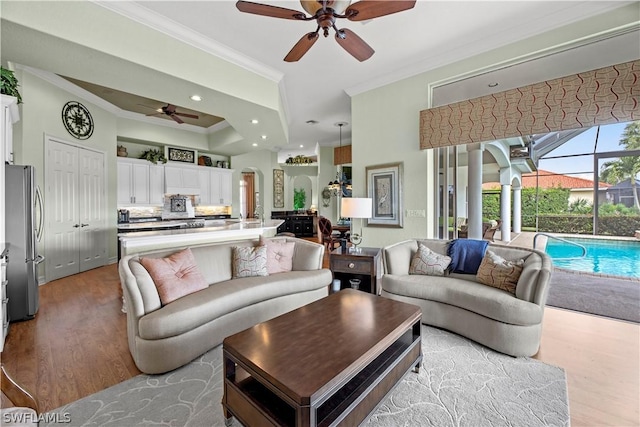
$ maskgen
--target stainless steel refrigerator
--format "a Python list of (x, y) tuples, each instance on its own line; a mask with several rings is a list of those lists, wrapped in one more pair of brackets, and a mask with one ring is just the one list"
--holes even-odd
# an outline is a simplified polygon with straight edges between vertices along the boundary
[(10, 321), (24, 320), (33, 318), (38, 310), (39, 302), (39, 294), (37, 274), (37, 265), (44, 260), (44, 256), (39, 255), (37, 246), (42, 237), (43, 225), (43, 200), (39, 189), (36, 184), (36, 172), (34, 166), (10, 165), (5, 165), (5, 176), (6, 242), (8, 243), (7, 284), (7, 310)]

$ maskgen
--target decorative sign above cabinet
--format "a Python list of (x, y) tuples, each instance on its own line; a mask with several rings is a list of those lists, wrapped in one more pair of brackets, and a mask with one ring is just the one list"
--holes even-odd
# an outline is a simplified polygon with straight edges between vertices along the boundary
[(75, 101), (69, 101), (64, 106), (62, 110), (62, 121), (67, 131), (74, 137), (81, 140), (87, 139), (92, 135), (94, 128), (94, 124), (90, 113), (87, 108), (80, 103)]

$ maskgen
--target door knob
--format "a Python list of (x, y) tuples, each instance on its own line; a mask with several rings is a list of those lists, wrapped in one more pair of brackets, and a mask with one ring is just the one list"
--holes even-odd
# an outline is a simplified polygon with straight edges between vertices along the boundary
[(73, 226), (74, 228), (78, 228), (81, 226), (78, 224), (74, 224)]
[(90, 225), (88, 224), (83, 224), (85, 223), (81, 224), (81, 227), (85, 227)]

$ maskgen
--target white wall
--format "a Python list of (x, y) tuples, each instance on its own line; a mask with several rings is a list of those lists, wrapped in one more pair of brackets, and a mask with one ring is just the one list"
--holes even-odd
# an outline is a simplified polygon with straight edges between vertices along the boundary
[[(27, 72), (23, 71), (18, 74), (23, 100), (21, 107), (21, 121), (17, 124), (19, 129), (14, 140), (15, 163), (33, 165), (36, 169), (38, 185), (43, 189), (43, 194), (46, 198), (44, 175), (44, 162), (45, 156), (44, 135), (47, 134), (73, 143), (80, 146), (85, 146), (106, 152), (107, 190), (107, 200), (108, 254), (109, 258), (115, 258), (117, 254), (116, 176), (117, 122), (114, 115)], [(62, 107), (70, 100), (80, 101), (90, 112), (94, 122), (94, 132), (88, 140), (79, 140), (71, 136), (64, 127), (61, 117)], [(44, 264), (40, 264), (39, 276), (43, 276)], [(47, 231), (45, 227), (43, 242), (47, 241)], [(42, 254), (46, 256), (45, 248), (39, 248)]]
[(349, 93), (352, 97), (352, 135), (353, 185), (355, 197), (365, 196), (365, 166), (374, 165), (400, 161), (404, 163), (404, 209), (426, 210), (426, 218), (404, 218), (404, 228), (367, 227), (364, 231), (363, 246), (380, 247), (409, 238), (433, 237), (436, 213), (434, 207), (435, 194), (432, 150), (420, 151), (419, 146), (419, 112), (430, 107), (430, 87), (480, 72), (505, 63), (553, 49), (598, 33), (625, 26), (637, 21), (639, 7), (637, 3), (626, 8), (622, 8), (600, 16), (568, 25), (560, 29), (508, 45), (447, 66), (434, 69), (382, 87), (358, 93)]

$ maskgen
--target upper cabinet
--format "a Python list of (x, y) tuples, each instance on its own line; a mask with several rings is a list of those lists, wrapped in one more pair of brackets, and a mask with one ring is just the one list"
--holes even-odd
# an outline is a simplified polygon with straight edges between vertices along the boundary
[(5, 249), (5, 212), (4, 207), (5, 193), (4, 178), (5, 180), (4, 172), (5, 162), (13, 165), (13, 124), (19, 120), (19, 111), (17, 103), (17, 98), (5, 95), (0, 95), (2, 106), (2, 121), (0, 125), (0, 176), (3, 183), (0, 186), (0, 200), (2, 200), (2, 207), (0, 210), (0, 254)]
[(211, 205), (219, 205), (230, 206), (232, 203), (232, 178), (233, 170), (227, 169), (211, 169)]
[(122, 205), (150, 205), (150, 166), (149, 162), (145, 160), (129, 159), (122, 159), (120, 157), (117, 161), (117, 204)]
[(199, 167), (195, 166), (184, 166), (164, 165), (165, 177), (165, 193), (170, 194), (200, 195), (200, 193), (199, 172), (198, 174)]
[(145, 160), (118, 157), (117, 162), (117, 205), (122, 206), (132, 206), (137, 205), (160, 206), (164, 203), (164, 194), (178, 194), (199, 196), (197, 204), (201, 206), (232, 206), (232, 178), (233, 170), (201, 166), (161, 165), (155, 165)]

